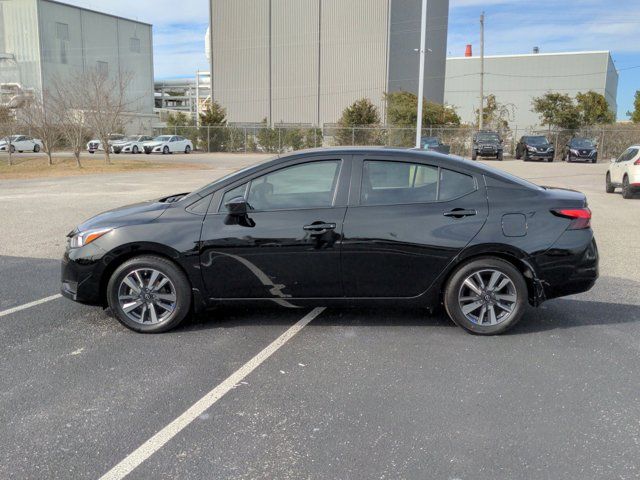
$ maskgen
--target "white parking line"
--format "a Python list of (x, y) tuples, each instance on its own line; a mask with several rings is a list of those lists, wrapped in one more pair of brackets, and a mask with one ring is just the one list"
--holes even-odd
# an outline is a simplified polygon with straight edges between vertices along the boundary
[(5, 310), (0, 312), (0, 317), (1, 317), (39, 305), (62, 297), (61, 293), (51, 296), (22, 305)]
[(242, 380), (305, 327), (309, 323), (323, 312), (326, 307), (317, 307), (302, 318), (269, 345), (216, 387), (191, 406), (182, 414), (154, 435), (99, 479), (102, 480), (119, 480), (125, 477), (162, 447), (175, 436), (213, 405), (238, 383)]

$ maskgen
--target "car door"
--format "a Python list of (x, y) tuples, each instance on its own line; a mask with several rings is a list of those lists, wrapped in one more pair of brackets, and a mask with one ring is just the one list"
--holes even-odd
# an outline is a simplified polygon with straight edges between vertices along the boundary
[(437, 277), (453, 259), (479, 232), (489, 213), (483, 179), (480, 175), (442, 167), (436, 162), (371, 155), (354, 159), (354, 175), (349, 205), (345, 219), (342, 253), (343, 280), (346, 297), (414, 297), (426, 292)]
[[(350, 172), (350, 155), (293, 160), (247, 179), (239, 180), (214, 196), (211, 213), (205, 217), (200, 245), (202, 276), (210, 297), (219, 299), (240, 298), (273, 299), (280, 302), (288, 298), (329, 298), (343, 296), (340, 272), (340, 251)], [(242, 196), (251, 207), (246, 217), (230, 216), (225, 205), (231, 200)]]
[(628, 161), (634, 157), (637, 152), (637, 149), (629, 148), (620, 156), (612, 166), (612, 182), (616, 184), (621, 184), (626, 169), (626, 165)]
[(21, 151), (25, 150), (25, 137), (23, 136), (19, 136), (14, 139), (13, 143), (12, 143), (16, 151)]

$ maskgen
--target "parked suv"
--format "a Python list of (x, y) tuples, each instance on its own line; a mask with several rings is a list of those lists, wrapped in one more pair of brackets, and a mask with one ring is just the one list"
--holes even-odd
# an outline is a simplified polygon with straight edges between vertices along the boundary
[(491, 131), (479, 131), (474, 137), (472, 151), (472, 160), (476, 160), (479, 157), (492, 157), (498, 160), (503, 160), (503, 141), (498, 133)]
[(570, 162), (575, 160), (579, 160), (594, 163), (596, 163), (598, 154), (597, 149), (597, 145), (589, 139), (585, 138), (573, 137), (567, 144), (564, 151), (563, 160)]
[(543, 160), (549, 162), (553, 162), (555, 155), (555, 149), (545, 136), (523, 136), (518, 143), (516, 147), (516, 159), (523, 159), (524, 161), (535, 160)]
[(612, 159), (611, 164), (606, 175), (606, 193), (613, 193), (617, 187), (621, 187), (623, 198), (628, 199), (639, 193), (640, 193), (640, 145), (635, 145), (630, 147), (617, 159)]

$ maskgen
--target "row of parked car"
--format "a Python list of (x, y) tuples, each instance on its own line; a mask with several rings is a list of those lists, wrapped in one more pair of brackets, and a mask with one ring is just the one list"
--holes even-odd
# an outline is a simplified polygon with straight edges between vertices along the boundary
[[(193, 151), (193, 144), (190, 140), (178, 135), (162, 135), (154, 137), (145, 135), (139, 135), (127, 136), (119, 134), (111, 134), (109, 140), (109, 147), (111, 152), (116, 154), (125, 153), (129, 153), (133, 154), (144, 153), (148, 154), (155, 153), (169, 154), (170, 153), (183, 153), (188, 154)], [(101, 141), (95, 139), (88, 142), (87, 147), (88, 152), (92, 154), (98, 151), (105, 151)]]

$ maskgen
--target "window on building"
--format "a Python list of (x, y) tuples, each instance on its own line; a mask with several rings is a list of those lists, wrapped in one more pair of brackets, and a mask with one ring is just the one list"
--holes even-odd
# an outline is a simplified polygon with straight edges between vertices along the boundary
[(140, 53), (141, 51), (141, 44), (140, 39), (135, 37), (131, 37), (130, 40), (130, 51), (136, 53)]
[(104, 75), (108, 75), (108, 62), (98, 61), (96, 65), (97, 71), (99, 74)]

